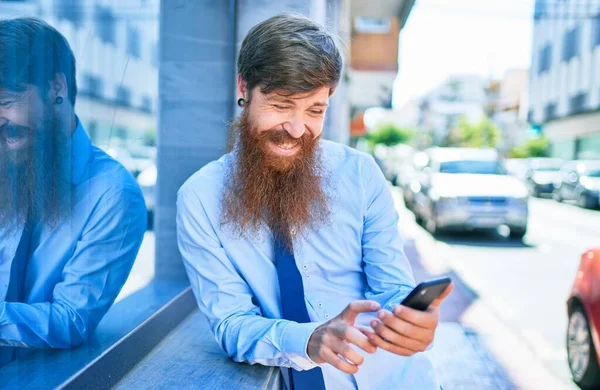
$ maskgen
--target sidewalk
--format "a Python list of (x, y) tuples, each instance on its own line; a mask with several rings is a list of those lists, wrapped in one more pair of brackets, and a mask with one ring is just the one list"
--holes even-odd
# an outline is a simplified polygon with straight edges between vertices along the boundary
[[(452, 275), (455, 286), (453, 293), (444, 303), (441, 310), (440, 322), (432, 350), (427, 352), (435, 367), (440, 383), (445, 390), (503, 390), (518, 389), (502, 365), (487, 347), (476, 331), (459, 323), (462, 314), (476, 298), (463, 283)], [(405, 250), (413, 268), (416, 281), (426, 280), (437, 276), (429, 273), (423, 265), (420, 255), (412, 240), (408, 239), (405, 243)]]
[[(450, 276), (455, 286), (454, 290), (441, 307), (440, 322), (432, 350), (427, 352), (432, 360), (441, 384), (445, 390), (468, 389), (478, 390), (497, 389), (551, 390), (574, 389), (574, 384), (566, 384), (556, 379), (525, 344), (521, 338), (516, 335), (481, 301), (477, 295), (453, 268), (451, 263), (438, 252), (434, 239), (413, 223), (401, 223), (400, 228), (404, 242), (405, 252), (411, 264), (416, 282), (443, 276)], [(401, 195), (394, 188), (393, 193), (397, 206), (402, 204)], [(400, 220), (408, 217), (408, 212), (404, 212)]]
[(475, 332), (455, 322), (444, 322), (439, 325), (436, 336), (434, 347), (431, 351), (427, 352), (433, 362), (440, 382), (445, 390), (476, 390), (508, 390), (517, 388), (501, 365), (484, 345)]

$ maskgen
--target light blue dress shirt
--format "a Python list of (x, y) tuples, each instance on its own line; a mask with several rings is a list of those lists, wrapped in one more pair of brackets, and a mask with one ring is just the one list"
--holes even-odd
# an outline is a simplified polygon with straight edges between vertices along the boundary
[[(410, 265), (405, 255), (398, 229), (398, 215), (387, 183), (372, 157), (342, 145), (320, 140), (324, 166), (330, 178), (327, 191), (331, 199), (331, 219), (328, 224), (310, 232), (303, 242), (295, 244), (295, 260), (304, 282), (306, 304), (312, 323), (303, 324), (282, 320), (277, 271), (274, 263), (272, 234), (266, 227), (250, 237), (238, 237), (231, 228), (220, 223), (222, 193), (225, 169), (233, 160), (232, 153), (207, 165), (189, 179), (179, 191), (177, 209), (178, 244), (200, 309), (206, 316), (219, 344), (234, 361), (306, 370), (316, 366), (307, 355), (306, 349), (309, 338), (316, 327), (340, 313), (351, 301), (365, 299), (378, 301), (384, 308), (390, 310), (404, 298), (415, 285)], [(348, 375), (327, 364), (322, 366), (326, 385), (328, 389), (439, 389), (433, 366), (425, 354), (419, 353), (409, 358), (394, 355), (379, 349), (375, 355), (363, 354), (366, 359), (356, 375)], [(374, 315), (360, 315), (357, 323), (367, 325)]]
[[(81, 344), (96, 327), (116, 298), (129, 274), (146, 230), (147, 218), (144, 200), (136, 182), (126, 169), (101, 150), (93, 145), (82, 126), (78, 125), (72, 136), (71, 215), (54, 227), (37, 224), (34, 228), (32, 236), (32, 250), (28, 259), (15, 259), (15, 253), (23, 232), (23, 226), (8, 230), (0, 225), (0, 354), (5, 346), (51, 348), (68, 348)], [(5, 302), (11, 266), (15, 266), (17, 261), (26, 261), (26, 270), (23, 302)]]

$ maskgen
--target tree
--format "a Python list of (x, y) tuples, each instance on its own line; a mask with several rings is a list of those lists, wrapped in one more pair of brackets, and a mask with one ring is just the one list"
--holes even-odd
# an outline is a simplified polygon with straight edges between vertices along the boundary
[(388, 123), (386, 124), (382, 124), (366, 135), (367, 141), (372, 145), (382, 144), (388, 146), (393, 146), (404, 143), (408, 143), (415, 136), (415, 132), (409, 129), (402, 128), (394, 124)]
[(549, 149), (550, 145), (549, 141), (545, 136), (541, 136), (527, 141), (524, 144), (514, 148), (509, 152), (508, 156), (511, 158), (517, 158), (540, 157), (549, 157)]
[(155, 146), (156, 146), (156, 129), (157, 128), (153, 127), (147, 129), (144, 134), (144, 140), (146, 145)]
[(500, 142), (502, 135), (500, 130), (489, 118), (484, 117), (477, 123), (469, 122), (464, 116), (460, 120), (456, 129), (450, 132), (444, 143), (447, 146), (472, 147), (477, 148), (487, 147), (496, 148)]

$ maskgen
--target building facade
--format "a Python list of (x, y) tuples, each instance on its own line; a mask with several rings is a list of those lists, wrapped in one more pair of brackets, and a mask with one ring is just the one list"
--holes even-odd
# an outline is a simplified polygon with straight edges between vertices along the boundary
[(130, 145), (134, 142), (148, 142), (156, 128), (156, 112), (158, 93), (158, 14), (159, 0), (138, 1), (134, 0), (27, 0), (23, 1), (0, 1), (0, 18), (27, 17), (38, 17), (56, 28), (65, 36), (74, 52), (77, 64), (78, 95), (76, 105), (76, 111), (93, 141), (100, 145)]
[(402, 29), (406, 23), (414, 5), (415, 0), (392, 0), (380, 1), (352, 0), (350, 6), (350, 16), (347, 20), (349, 31), (350, 50), (347, 70), (348, 74), (348, 99), (350, 116), (355, 120), (353, 130), (355, 136), (363, 135), (366, 130), (360, 119), (366, 110), (373, 107), (392, 108), (392, 89), (399, 70), (399, 40)]
[(486, 82), (482, 77), (475, 75), (454, 75), (441, 85), (434, 89), (421, 99), (420, 106), (421, 113), (418, 126), (427, 132), (427, 139), (419, 141), (420, 146), (437, 145), (443, 145), (445, 140), (463, 117), (470, 122), (477, 122), (485, 116), (488, 103), (487, 87)]
[(571, 0), (558, 1), (536, 0), (534, 16), (534, 26), (529, 98), (530, 108), (528, 116), (531, 122), (540, 126), (542, 131), (551, 141), (551, 152), (553, 156), (569, 159), (582, 158), (600, 158), (600, 3)]
[(498, 126), (502, 132), (502, 142), (499, 149), (503, 152), (506, 152), (526, 141), (530, 134), (529, 130), (530, 128), (527, 118), (528, 112), (528, 97), (529, 71), (524, 69), (514, 69), (506, 72), (502, 79), (495, 83), (497, 86), (497, 98), (489, 113), (490, 117)]

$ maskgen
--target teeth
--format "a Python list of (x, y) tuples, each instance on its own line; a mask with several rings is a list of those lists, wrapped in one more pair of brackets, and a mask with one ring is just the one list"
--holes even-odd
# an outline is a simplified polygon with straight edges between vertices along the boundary
[(280, 147), (280, 148), (288, 150), (293, 148), (297, 145), (293, 143), (281, 143), (277, 145)]

